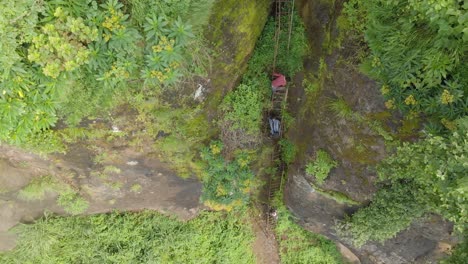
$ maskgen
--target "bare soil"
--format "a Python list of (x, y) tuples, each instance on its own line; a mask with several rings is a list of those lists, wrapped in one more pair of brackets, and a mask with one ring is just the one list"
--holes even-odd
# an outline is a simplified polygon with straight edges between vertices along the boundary
[(270, 228), (267, 228), (264, 219), (260, 213), (258, 217), (253, 215), (252, 220), (253, 229), (255, 234), (255, 240), (252, 247), (256, 258), (256, 263), (261, 264), (279, 264), (280, 260), (278, 246), (274, 233)]

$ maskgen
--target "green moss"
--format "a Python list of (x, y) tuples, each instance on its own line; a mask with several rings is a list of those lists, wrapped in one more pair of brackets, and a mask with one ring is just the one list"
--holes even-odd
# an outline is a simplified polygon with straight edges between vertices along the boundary
[(313, 184), (310, 185), (315, 189), (315, 191), (318, 193), (330, 199), (332, 199), (341, 204), (354, 205), (360, 205), (360, 203), (354, 200), (345, 194), (341, 192), (332, 190), (325, 190)]
[(206, 31), (206, 36), (215, 48), (215, 53), (217, 54), (213, 68), (215, 72), (213, 80), (215, 87), (220, 90), (211, 95), (210, 101), (215, 101), (211, 104), (217, 105), (226, 91), (234, 85), (233, 78), (236, 79), (246, 70), (246, 62), (249, 56), (252, 52), (266, 22), (270, 0), (224, 0), (216, 2), (213, 8), (213, 15), (210, 20), (210, 25)]
[(63, 207), (66, 212), (72, 214), (79, 214), (84, 212), (88, 207), (88, 202), (84, 199), (75, 191), (71, 187), (49, 175), (35, 178), (25, 187), (19, 191), (18, 196), (20, 199), (28, 201), (41, 200), (45, 198), (46, 193), (54, 193), (59, 194), (57, 200), (57, 204), (62, 207)]
[(48, 176), (43, 176), (35, 178), (25, 187), (18, 192), (18, 198), (28, 201), (41, 200), (45, 198), (46, 193), (57, 193), (60, 191), (61, 187), (59, 182), (51, 176), (47, 175)]
[(133, 184), (131, 187), (131, 191), (137, 193), (138, 193), (142, 190), (142, 186), (139, 184)]

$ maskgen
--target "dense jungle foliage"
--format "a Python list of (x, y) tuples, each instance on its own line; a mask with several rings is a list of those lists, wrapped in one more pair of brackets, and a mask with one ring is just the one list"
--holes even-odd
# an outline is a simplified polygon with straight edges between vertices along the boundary
[(369, 50), (369, 57), (362, 66), (372, 76), (382, 82), (381, 92), (387, 100), (386, 104), (387, 108), (400, 110), (407, 114), (409, 118), (421, 117), (428, 120), (429, 124), (426, 129), (431, 133), (438, 133), (443, 129), (454, 129), (454, 120), (467, 114), (468, 110), (468, 103), (466, 95), (468, 91), (468, 71), (466, 65), (468, 61), (467, 53), (468, 49), (468, 5), (466, 1), (446, 0), (437, 1), (429, 0), (418, 1), (410, 0), (390, 0), (368, 1), (352, 0), (345, 4), (345, 11), (348, 15), (353, 28), (364, 33), (364, 38)]
[(361, 69), (382, 84), (381, 93), (387, 100), (385, 104), (387, 108), (401, 111), (407, 119), (420, 120), (425, 124), (422, 137), (419, 141), (398, 143), (394, 153), (382, 161), (378, 166), (377, 171), (382, 189), (377, 194), (370, 205), (360, 210), (338, 226), (344, 235), (349, 235), (358, 247), (370, 240), (383, 242), (409, 226), (415, 220), (430, 212), (438, 213), (455, 224), (456, 234), (466, 234), (468, 223), (468, 178), (466, 174), (468, 170), (468, 121), (466, 117), (468, 110), (468, 74), (466, 65), (468, 61), (468, 5), (465, 1), (447, 0), (437, 1), (389, 0), (369, 1), (351, 0), (345, 4), (344, 12), (353, 30), (353, 34), (360, 36), (363, 46), (364, 55)]
[(99, 1), (88, 0), (82, 1), (38, 1), (34, 0), (6, 1), (2, 0), (1, 5), (9, 7), (0, 9), (0, 34), (2, 41), (2, 52), (0, 56), (0, 141), (32, 148), (38, 144), (50, 152), (63, 149), (59, 135), (50, 130), (60, 120), (71, 126), (78, 125), (83, 118), (96, 116), (110, 110), (114, 106), (127, 102), (137, 95), (145, 97), (157, 94), (168, 87), (175, 88), (175, 84), (204, 72), (205, 66), (203, 38), (199, 38), (203, 26), (208, 20), (213, 0), (193, 1), (167, 1), (131, 0), (124, 3), (117, 0)]

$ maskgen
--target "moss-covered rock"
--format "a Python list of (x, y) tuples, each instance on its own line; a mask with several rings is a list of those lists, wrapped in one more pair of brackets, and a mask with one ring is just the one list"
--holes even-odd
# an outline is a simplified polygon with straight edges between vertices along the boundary
[(271, 0), (219, 0), (214, 5), (210, 22), (206, 31), (206, 36), (213, 46), (215, 54), (213, 62), (211, 78), (213, 87), (210, 98), (210, 106), (215, 107), (220, 101), (223, 95), (234, 87), (237, 81), (246, 68), (248, 60), (262, 31), (267, 19)]
[[(294, 78), (295, 88), (289, 90), (289, 110), (295, 118), (295, 122), (286, 135), (298, 148), (298, 155), (290, 167), (284, 195), (286, 205), (307, 229), (323, 234), (330, 238), (341, 242), (359, 257), (363, 263), (420, 263), (433, 262), (444, 254), (436, 249), (442, 240), (451, 241), (450, 224), (439, 218), (433, 222), (422, 220), (383, 244), (371, 242), (360, 248), (355, 247), (342, 237), (338, 237), (334, 228), (336, 222), (353, 213), (361, 206), (367, 204), (377, 189), (375, 165), (386, 156), (385, 144), (399, 138), (410, 138), (418, 128), (418, 122), (401, 122), (385, 109), (384, 101), (379, 91), (379, 85), (359, 71), (356, 62), (357, 54), (361, 43), (339, 32), (340, 21), (339, 17), (344, 0), (318, 0), (314, 1), (298, 0), (297, 4), (304, 21), (312, 50), (305, 62), (305, 71)], [(315, 177), (305, 174), (306, 165), (315, 156), (318, 150), (325, 150), (338, 163), (323, 183), (319, 185)], [(432, 233), (426, 230), (437, 230)]]

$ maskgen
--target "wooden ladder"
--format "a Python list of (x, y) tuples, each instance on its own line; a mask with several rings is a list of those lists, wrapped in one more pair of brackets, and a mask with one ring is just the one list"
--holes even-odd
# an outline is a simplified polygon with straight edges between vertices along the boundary
[(274, 6), (275, 8), (275, 19), (276, 21), (275, 40), (274, 58), (273, 65), (273, 71), (277, 70), (276, 69), (276, 65), (281, 35), (284, 29), (288, 29), (288, 37), (287, 52), (289, 53), (291, 39), (293, 20), (293, 14), (294, 10), (295, 0), (275, 0)]

